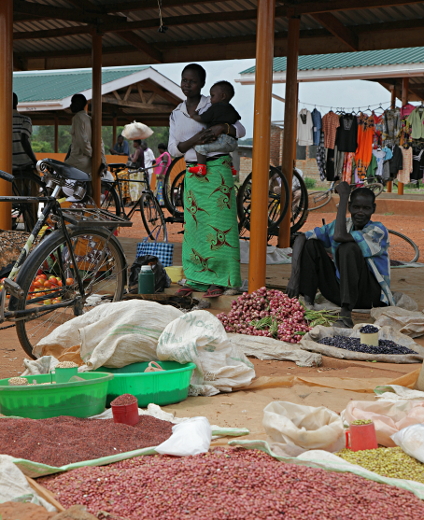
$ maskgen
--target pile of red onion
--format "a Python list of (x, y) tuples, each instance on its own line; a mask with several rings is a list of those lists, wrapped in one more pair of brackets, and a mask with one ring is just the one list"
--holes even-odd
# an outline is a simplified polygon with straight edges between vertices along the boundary
[(290, 298), (281, 291), (263, 287), (250, 294), (245, 293), (232, 302), (232, 309), (228, 314), (222, 313), (216, 316), (223, 324), (227, 332), (269, 337), (291, 343), (298, 343), (302, 337), (310, 328), (304, 316), (306, 311), (297, 298)]

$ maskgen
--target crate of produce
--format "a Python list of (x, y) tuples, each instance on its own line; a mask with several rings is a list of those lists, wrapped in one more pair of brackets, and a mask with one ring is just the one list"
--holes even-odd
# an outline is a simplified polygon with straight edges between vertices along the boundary
[(176, 403), (187, 399), (191, 376), (193, 371), (197, 366), (192, 363), (182, 364), (172, 361), (158, 361), (158, 364), (165, 370), (158, 372), (144, 372), (149, 363), (145, 362), (131, 364), (121, 368), (115, 369), (103, 367), (97, 370), (104, 372), (109, 372), (114, 375), (114, 379), (110, 382), (107, 399), (107, 406), (118, 396), (124, 394), (131, 394), (137, 397), (139, 407), (146, 407), (151, 403), (159, 405), (164, 405)]
[[(112, 373), (100, 372), (94, 372), (81, 373), (77, 376), (85, 380), (58, 384), (42, 384), (51, 382), (51, 374), (41, 375), (30, 375), (26, 377), (30, 384), (25, 386), (9, 386), (9, 378), (0, 380), (0, 414), (8, 416), (17, 416), (35, 419), (41, 419), (60, 416), (70, 416), (83, 418), (102, 413), (105, 408), (109, 382), (114, 378)], [(35, 380), (37, 384), (32, 384)]]

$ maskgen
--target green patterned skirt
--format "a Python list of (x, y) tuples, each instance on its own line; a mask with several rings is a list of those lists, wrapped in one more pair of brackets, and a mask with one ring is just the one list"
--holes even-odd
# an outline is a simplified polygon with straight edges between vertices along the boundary
[(226, 287), (237, 287), (241, 286), (240, 267), (240, 252), (235, 189), (231, 169), (231, 160), (229, 156), (223, 156), (207, 162), (207, 174), (203, 177), (199, 177), (187, 171), (185, 176), (184, 197), (184, 210), (185, 224), (184, 239), (182, 249), (182, 258), (185, 277), (189, 286), (198, 290), (207, 289), (211, 284)]

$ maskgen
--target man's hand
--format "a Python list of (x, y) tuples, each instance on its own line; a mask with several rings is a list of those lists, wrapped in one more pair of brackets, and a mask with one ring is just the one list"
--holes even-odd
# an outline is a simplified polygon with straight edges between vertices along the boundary
[(336, 193), (338, 193), (340, 197), (349, 197), (351, 190), (350, 186), (347, 182), (343, 181), (337, 185), (335, 189)]
[(299, 287), (300, 285), (298, 277), (292, 275), (287, 285), (286, 291), (287, 295), (291, 298), (298, 298), (299, 296)]

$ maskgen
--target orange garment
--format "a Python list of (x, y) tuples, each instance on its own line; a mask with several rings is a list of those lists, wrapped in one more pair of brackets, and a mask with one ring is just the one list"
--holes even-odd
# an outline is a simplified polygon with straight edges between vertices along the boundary
[(362, 181), (365, 179), (368, 167), (371, 161), (372, 155), (372, 150), (374, 135), (374, 115), (368, 116), (365, 114), (361, 113), (358, 119), (358, 140), (357, 138), (358, 146), (355, 155), (355, 160), (357, 167), (357, 172), (358, 178)]

